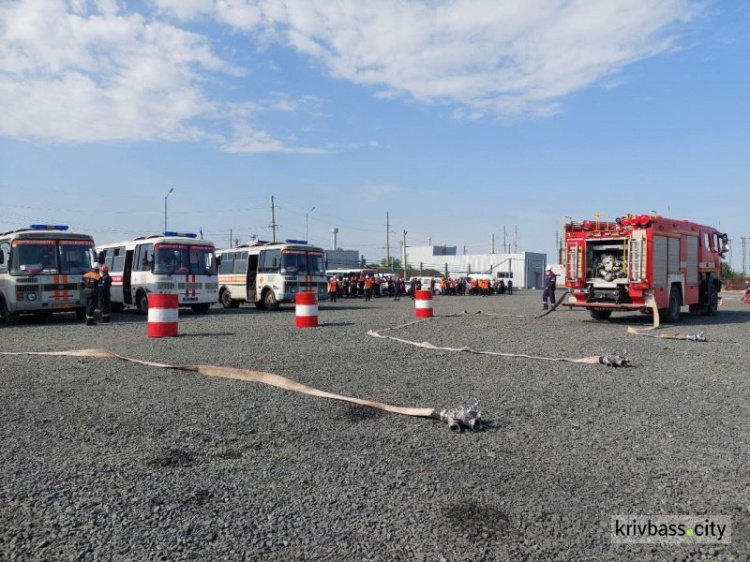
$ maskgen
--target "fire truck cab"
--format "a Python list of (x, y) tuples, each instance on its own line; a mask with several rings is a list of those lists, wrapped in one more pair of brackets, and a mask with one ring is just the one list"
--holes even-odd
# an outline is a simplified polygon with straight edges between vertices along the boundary
[(728, 237), (714, 228), (683, 220), (670, 219), (651, 214), (620, 217), (614, 222), (587, 221), (567, 223), (564, 228), (564, 267), (565, 283), (570, 293), (563, 306), (588, 308), (593, 318), (599, 320), (609, 319), (613, 311), (640, 310), (645, 312), (658, 308), (661, 316), (668, 322), (678, 322), (682, 306), (689, 306), (690, 311), (710, 315), (717, 313), (721, 284), (719, 279), (723, 255), (728, 251)]

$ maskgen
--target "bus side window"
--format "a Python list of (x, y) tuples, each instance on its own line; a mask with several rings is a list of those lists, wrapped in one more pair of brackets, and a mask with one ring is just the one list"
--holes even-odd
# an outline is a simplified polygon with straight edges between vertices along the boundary
[(142, 244), (137, 247), (136, 252), (134, 267), (133, 269), (137, 271), (150, 271), (154, 262), (154, 251), (153, 244)]
[(10, 260), (10, 255), (11, 247), (9, 241), (4, 241), (0, 246), (0, 255), (3, 257), (0, 260), (0, 271), (7, 271), (8, 267), (8, 264)]
[(219, 270), (220, 274), (231, 274), (233, 271), (234, 254), (230, 253), (227, 253), (217, 257), (220, 261), (219, 262)]
[(111, 271), (120, 273), (124, 271), (125, 261), (125, 247), (119, 247), (114, 249), (112, 257), (112, 263), (110, 267)]
[(233, 273), (238, 274), (246, 274), (247, 268), (248, 252), (240, 252), (234, 254), (234, 266)]
[(262, 272), (275, 272), (279, 270), (280, 265), (281, 251), (279, 250), (267, 250), (263, 252), (262, 263)]

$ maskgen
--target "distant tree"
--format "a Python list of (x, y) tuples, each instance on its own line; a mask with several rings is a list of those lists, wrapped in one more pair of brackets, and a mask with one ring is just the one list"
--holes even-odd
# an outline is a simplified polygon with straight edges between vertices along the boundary
[(728, 263), (724, 262), (721, 266), (721, 278), (726, 279), (734, 279), (742, 277), (740, 273), (733, 270)]
[(388, 258), (383, 258), (380, 263), (381, 267), (385, 269), (392, 269), (397, 270), (402, 269), (402, 263), (400, 259), (394, 257), (390, 257), (390, 263), (388, 262)]

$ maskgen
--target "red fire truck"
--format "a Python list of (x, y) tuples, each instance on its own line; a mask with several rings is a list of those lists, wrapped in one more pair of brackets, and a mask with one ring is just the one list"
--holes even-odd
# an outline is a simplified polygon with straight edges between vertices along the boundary
[(646, 312), (658, 307), (661, 317), (668, 322), (679, 321), (682, 306), (687, 305), (691, 311), (711, 315), (717, 313), (721, 284), (719, 279), (723, 255), (728, 251), (728, 237), (714, 228), (683, 220), (670, 219), (653, 214), (620, 216), (615, 222), (586, 221), (566, 223), (564, 230), (564, 267), (565, 283), (570, 292), (563, 306), (588, 308), (592, 317), (598, 320), (607, 320), (613, 311), (640, 310)]

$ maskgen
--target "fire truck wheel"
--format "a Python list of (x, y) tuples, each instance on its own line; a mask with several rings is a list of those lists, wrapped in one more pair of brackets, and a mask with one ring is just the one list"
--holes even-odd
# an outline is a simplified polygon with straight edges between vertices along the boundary
[(679, 322), (681, 314), (681, 298), (679, 289), (676, 286), (671, 288), (669, 300), (669, 307), (663, 312), (662, 316), (667, 323), (675, 323)]
[(709, 285), (707, 297), (706, 306), (702, 314), (708, 316), (712, 316), (716, 314), (718, 310), (718, 294), (717, 289), (715, 284), (712, 283)]
[(279, 303), (275, 296), (274, 292), (272, 290), (268, 289), (263, 296), (263, 301), (265, 306), (265, 310), (270, 311), (279, 310)]
[(145, 292), (141, 291), (136, 294), (136, 303), (137, 309), (139, 313), (144, 315), (148, 313), (148, 296)]
[(603, 321), (607, 320), (611, 317), (612, 311), (610, 310), (599, 310), (593, 309), (589, 311), (592, 319), (599, 321)]
[(227, 309), (232, 308), (238, 308), (240, 304), (239, 300), (232, 299), (229, 290), (225, 290), (221, 292), (220, 301), (223, 308)]

